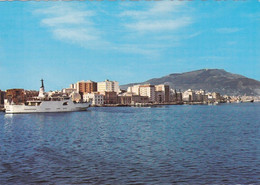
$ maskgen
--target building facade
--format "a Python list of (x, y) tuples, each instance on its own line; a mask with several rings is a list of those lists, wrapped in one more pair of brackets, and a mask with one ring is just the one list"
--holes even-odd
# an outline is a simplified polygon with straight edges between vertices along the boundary
[(114, 92), (119, 93), (120, 89), (119, 88), (119, 83), (116, 81), (112, 81), (106, 80), (102, 82), (98, 82), (97, 85), (97, 91), (100, 92)]
[(37, 97), (39, 95), (39, 91), (33, 90), (26, 90), (24, 91), (25, 99), (25, 100), (29, 100), (33, 98), (33, 97)]
[(140, 96), (145, 96), (149, 97), (149, 101), (151, 102), (155, 102), (155, 86), (153, 85), (147, 84), (145, 85), (140, 85), (139, 88)]
[(10, 102), (14, 101), (12, 102), (16, 104), (24, 103), (25, 101), (25, 94), (24, 89), (10, 89), (6, 90), (6, 99)]
[(91, 92), (93, 93), (85, 93), (83, 96), (83, 101), (87, 102), (91, 102), (92, 105), (103, 105), (104, 103), (104, 95), (100, 94), (96, 92)]
[(133, 85), (135, 86), (128, 87), (127, 92), (132, 93), (134, 93), (136, 95), (140, 95), (140, 85)]
[(104, 93), (100, 93), (104, 95), (104, 104), (117, 104), (118, 102), (118, 96), (116, 92), (102, 92)]
[(97, 92), (97, 82), (96, 82), (89, 80), (87, 81), (80, 81), (75, 84), (71, 84), (70, 87), (72, 89), (77, 89), (75, 90), (83, 96), (84, 93), (88, 93)]
[(155, 85), (156, 97), (156, 102), (161, 103), (165, 103), (169, 102), (170, 98), (170, 90), (169, 85), (161, 84), (159, 85)]
[(214, 100), (215, 101), (220, 102), (221, 100), (221, 98), (220, 93), (214, 92), (213, 91), (212, 96)]
[(136, 94), (128, 92), (118, 95), (118, 104), (125, 105), (133, 105), (137, 103), (149, 103), (149, 97), (145, 96), (136, 95)]
[(184, 91), (182, 95), (182, 97), (183, 101), (187, 102), (191, 102), (195, 101), (195, 92), (191, 89), (187, 89), (189, 90)]

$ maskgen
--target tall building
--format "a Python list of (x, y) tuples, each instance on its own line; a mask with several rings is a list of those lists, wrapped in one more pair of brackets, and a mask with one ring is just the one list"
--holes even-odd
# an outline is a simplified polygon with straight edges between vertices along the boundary
[(182, 97), (183, 101), (187, 102), (191, 102), (195, 101), (196, 97), (195, 99), (195, 92), (191, 89), (187, 89), (189, 90), (184, 91), (182, 95)]
[(181, 103), (182, 101), (182, 94), (180, 88), (178, 93), (177, 90), (171, 89), (170, 92), (170, 97), (169, 101), (172, 102)]
[(220, 101), (221, 99), (220, 93), (214, 92), (213, 91), (212, 96), (215, 101)]
[(140, 85), (133, 85), (135, 86), (128, 87), (127, 92), (132, 93), (134, 93), (136, 95), (140, 95)]
[(75, 90), (82, 95), (85, 93), (88, 93), (97, 92), (97, 83), (93, 81), (89, 80), (87, 81), (80, 81), (75, 84), (73, 84), (72, 83), (71, 88), (77, 89)]
[(139, 88), (139, 92), (140, 94), (138, 95), (143, 96), (147, 96), (149, 97), (149, 101), (151, 102), (155, 102), (155, 87), (154, 85), (146, 84), (144, 85), (140, 85)]
[(119, 88), (119, 83), (116, 81), (112, 81), (106, 80), (102, 82), (98, 82), (97, 85), (97, 91), (100, 92), (114, 92), (119, 93), (120, 89)]
[(156, 95), (156, 101), (160, 103), (165, 102), (169, 102), (170, 98), (170, 90), (169, 85), (161, 84), (159, 85), (155, 85), (155, 91), (157, 92)]

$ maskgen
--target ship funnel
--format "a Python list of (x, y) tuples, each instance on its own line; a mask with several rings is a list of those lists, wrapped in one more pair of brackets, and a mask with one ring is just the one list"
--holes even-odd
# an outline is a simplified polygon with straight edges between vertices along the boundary
[(38, 97), (40, 98), (44, 98), (45, 97), (44, 90), (44, 86), (43, 79), (41, 79), (41, 87), (40, 88)]

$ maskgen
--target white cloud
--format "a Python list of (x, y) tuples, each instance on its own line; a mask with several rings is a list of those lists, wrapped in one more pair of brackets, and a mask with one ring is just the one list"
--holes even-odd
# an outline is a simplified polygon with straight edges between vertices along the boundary
[(60, 5), (61, 6), (56, 6), (50, 7), (46, 9), (42, 9), (35, 11), (38, 13), (46, 15), (49, 18), (44, 18), (42, 21), (42, 23), (48, 26), (56, 26), (68, 24), (68, 25), (73, 24), (85, 24), (87, 23), (89, 24), (92, 23), (85, 18), (89, 17), (94, 16), (94, 12), (92, 11), (87, 11), (79, 10), (76, 8)]
[(193, 22), (192, 18), (188, 16), (184, 13), (182, 9), (185, 4), (184, 2), (163, 1), (161, 2), (157, 2), (151, 5), (148, 9), (136, 11), (137, 10), (131, 10), (133, 11), (127, 10), (125, 11), (120, 14), (121, 17), (127, 17), (133, 20), (132, 22), (128, 23), (125, 24), (125, 27), (134, 30), (141, 32), (158, 31), (156, 32), (165, 31), (174, 31), (189, 25)]
[(199, 32), (196, 32), (187, 36), (186, 38), (188, 39), (196, 37), (202, 34), (204, 32), (200, 31), (197, 31)]
[(233, 33), (237, 32), (241, 30), (240, 28), (218, 28), (216, 31), (220, 33), (226, 34)]
[(178, 12), (180, 7), (184, 5), (184, 2), (171, 2), (164, 1), (160, 2), (157, 2), (151, 5), (148, 9), (144, 10), (127, 10), (121, 13), (120, 15), (123, 16), (130, 16), (137, 19), (144, 19), (148, 18), (161, 17), (173, 12)]
[[(68, 4), (64, 3), (55, 4), (49, 7), (39, 9), (34, 12), (41, 17), (41, 24), (49, 29), (55, 38), (64, 41), (79, 45), (88, 49), (105, 50), (142, 55), (150, 57), (158, 57), (161, 51), (170, 47), (180, 45), (176, 42), (182, 37), (175, 36), (174, 33), (189, 25), (193, 22), (192, 18), (188, 16), (186, 10), (183, 10), (185, 2), (154, 2), (147, 4), (141, 4), (141, 6), (136, 7), (136, 5), (130, 4), (127, 6), (123, 6), (119, 5), (118, 10), (122, 12), (117, 16), (113, 15), (103, 7), (99, 7), (94, 9), (88, 9), (89, 4), (85, 5), (72, 3)], [(116, 24), (109, 24), (103, 19), (111, 19)], [(166, 42), (162, 44), (161, 40)], [(134, 7), (134, 11), (130, 9)], [(158, 34), (162, 32), (164, 34)]]
[(57, 38), (64, 39), (72, 40), (76, 42), (89, 41), (94, 41), (100, 39), (96, 36), (91, 34), (87, 29), (81, 28), (74, 28), (70, 29), (68, 28), (64, 29), (62, 28), (58, 28), (54, 30), (53, 29), (54, 34)]
[(191, 23), (191, 19), (188, 17), (181, 17), (181, 18), (174, 20), (153, 20), (139, 21), (135, 23), (130, 24), (126, 24), (126, 27), (132, 29), (134, 29), (141, 32), (148, 31), (171, 31), (179, 29), (188, 25)]
[(48, 27), (51, 31), (53, 33), (54, 37), (58, 39), (67, 41), (78, 44), (84, 47), (91, 48), (95, 45), (99, 44), (104, 45), (108, 42), (103, 41), (101, 32), (96, 28), (94, 23), (91, 18), (95, 15), (94, 11), (82, 9), (84, 8), (75, 4), (72, 6), (67, 5), (62, 3), (62, 4), (55, 5), (44, 9), (39, 9), (34, 12), (45, 17), (41, 20), (42, 25)]

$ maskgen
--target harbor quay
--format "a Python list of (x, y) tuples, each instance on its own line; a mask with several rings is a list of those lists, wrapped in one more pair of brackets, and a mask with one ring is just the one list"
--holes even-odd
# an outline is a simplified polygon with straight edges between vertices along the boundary
[[(46, 97), (69, 97), (74, 102), (80, 103), (81, 102), (90, 102), (92, 107), (107, 107), (130, 106), (134, 106), (138, 107), (149, 106), (172, 105), (180, 105), (184, 104), (195, 105), (203, 105), (225, 103), (234, 103), (259, 101), (260, 97), (248, 96), (234, 96), (222, 95), (217, 92), (207, 92), (201, 89), (199, 90), (188, 89), (183, 91), (170, 88), (170, 86), (166, 84), (153, 85), (151, 84), (139, 84), (130, 86), (126, 89), (120, 89), (119, 82), (107, 80), (101, 82), (97, 82), (89, 80), (83, 81), (85, 80), (70, 84), (69, 88), (64, 88), (60, 90), (46, 92)], [(34, 90), (14, 89), (8, 89), (4, 91), (0, 89), (0, 110), (4, 112), (4, 101), (5, 99), (16, 104), (22, 104), (31, 99), (39, 95), (39, 91)]]

